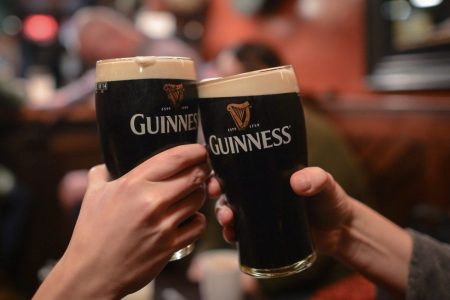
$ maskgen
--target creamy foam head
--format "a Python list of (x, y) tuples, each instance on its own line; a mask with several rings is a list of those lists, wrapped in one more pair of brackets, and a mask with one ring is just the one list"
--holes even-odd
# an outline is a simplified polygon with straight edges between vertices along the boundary
[(168, 79), (196, 80), (196, 76), (194, 63), (190, 58), (178, 57), (137, 56), (139, 57), (119, 58), (115, 59), (101, 60), (96, 63), (96, 82), (143, 79), (155, 78)]
[(200, 98), (232, 97), (264, 95), (299, 92), (296, 76), (292, 65), (284, 66), (254, 71), (226, 77), (201, 80), (198, 84), (198, 92)]

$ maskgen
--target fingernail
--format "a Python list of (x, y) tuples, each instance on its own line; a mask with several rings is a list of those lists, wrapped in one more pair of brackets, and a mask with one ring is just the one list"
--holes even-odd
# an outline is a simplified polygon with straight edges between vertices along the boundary
[(222, 209), (218, 209), (216, 213), (217, 215), (217, 219), (218, 223), (222, 226), (224, 226), (223, 221), (222, 223), (222, 219), (226, 217), (225, 213)]
[(309, 190), (311, 187), (311, 182), (305, 178), (303, 177), (299, 177), (295, 182), (296, 185), (300, 190), (305, 191)]

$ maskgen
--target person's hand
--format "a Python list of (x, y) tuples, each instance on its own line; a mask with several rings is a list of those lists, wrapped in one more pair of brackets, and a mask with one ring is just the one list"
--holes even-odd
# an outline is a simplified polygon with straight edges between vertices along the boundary
[(341, 240), (345, 239), (344, 235), (345, 227), (351, 223), (353, 215), (353, 203), (355, 200), (348, 195), (334, 179), (332, 175), (317, 167), (312, 167), (298, 171), (291, 176), (291, 187), (297, 195), (304, 196), (310, 198), (307, 202), (307, 210), (309, 222), (313, 240), (317, 251), (330, 255), (334, 255), (338, 247), (342, 246)]
[[(330, 174), (317, 167), (313, 167), (300, 170), (291, 176), (290, 183), (293, 190), (297, 195), (309, 198), (306, 202), (311, 234), (317, 252), (332, 256), (365, 276), (392, 293), (395, 297), (404, 298), (408, 282), (409, 266), (412, 255), (413, 243), (411, 236), (403, 229), (362, 203), (348, 196)], [(219, 201), (216, 210), (217, 218), (224, 228), (223, 233), (226, 240), (231, 241), (235, 239), (233, 227), (233, 213), (227, 205)], [(216, 188), (212, 189), (217, 193), (217, 182), (215, 182)]]
[[(48, 278), (47, 289), (45, 281), (41, 289), (44, 293), (38, 293), (36, 299), (40, 295), (47, 299), (52, 299), (52, 295), (60, 299), (78, 298), (96, 299), (107, 298), (112, 299), (120, 298), (142, 287), (154, 278), (164, 267), (173, 253), (195, 241), (205, 229), (205, 217), (198, 212), (205, 199), (205, 182), (211, 172), (206, 162), (207, 153), (204, 147), (199, 145), (184, 145), (170, 149), (151, 158), (120, 178), (112, 181), (108, 181), (108, 173), (104, 165), (98, 166), (90, 170), (88, 187), (70, 243), (64, 255)], [(58, 294), (58, 289), (70, 292), (71, 297), (66, 298), (67, 294)], [(48, 288), (53, 289), (50, 295), (46, 294)]]
[[(346, 194), (344, 190), (336, 183), (331, 175), (320, 168), (314, 167), (309, 167), (296, 172), (291, 176), (290, 183), (293, 190), (297, 195), (301, 196), (308, 197), (307, 204), (310, 227), (316, 250), (319, 252), (332, 255), (337, 249), (343, 237), (343, 231), (346, 224), (351, 222), (352, 214), (352, 204), (354, 200)], [(234, 242), (235, 236), (233, 225), (233, 213), (227, 204), (225, 198), (223, 197), (217, 201), (216, 208), (216, 215), (219, 222), (223, 227), (223, 234), (225, 239), (229, 242)], [(214, 194), (218, 194), (218, 181), (210, 183), (210, 189)]]

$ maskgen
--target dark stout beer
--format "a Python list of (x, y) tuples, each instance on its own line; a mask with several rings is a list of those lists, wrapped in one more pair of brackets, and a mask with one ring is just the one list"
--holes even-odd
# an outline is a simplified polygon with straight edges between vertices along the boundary
[(312, 264), (315, 258), (308, 233), (304, 199), (295, 195), (290, 186), (290, 177), (295, 171), (307, 166), (306, 136), (303, 112), (299, 96), (295, 74), (291, 66), (286, 66), (200, 82), (198, 86), (201, 121), (212, 164), (235, 215), (235, 228), (240, 256), (241, 270), (255, 277), (267, 278), (284, 276), (299, 272)]
[[(170, 147), (185, 143), (195, 143), (197, 138), (198, 114), (196, 80), (195, 69), (193, 61), (187, 58), (165, 57), (135, 57), (98, 61), (96, 67), (96, 110), (98, 127), (105, 163), (113, 178), (120, 177), (151, 156)], [(172, 259), (178, 259), (190, 253), (194, 247), (190, 246), (175, 253)]]

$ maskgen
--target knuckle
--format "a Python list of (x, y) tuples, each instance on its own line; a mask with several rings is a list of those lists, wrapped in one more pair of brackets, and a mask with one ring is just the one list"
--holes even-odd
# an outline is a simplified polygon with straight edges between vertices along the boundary
[(160, 222), (159, 227), (160, 232), (164, 235), (168, 237), (173, 236), (176, 228), (176, 225), (172, 222), (166, 218), (162, 218)]
[(205, 182), (207, 175), (207, 174), (204, 168), (196, 167), (193, 172), (191, 177), (192, 179), (192, 183), (195, 187), (196, 186), (203, 184)]
[(149, 161), (152, 165), (164, 164), (167, 163), (167, 157), (163, 156), (164, 152), (150, 158)]
[(136, 181), (133, 177), (129, 176), (122, 176), (116, 180), (117, 184), (118, 185), (120, 190), (126, 190), (131, 189), (135, 186), (136, 182)]
[(166, 205), (165, 203), (168, 201), (168, 197), (158, 189), (156, 188), (150, 188), (150, 190), (146, 196), (145, 195), (144, 207), (142, 208), (146, 213), (149, 217), (158, 216), (159, 216), (164, 209), (165, 209)]
[(326, 187), (333, 187), (334, 189), (335, 185), (335, 181), (334, 178), (330, 173), (326, 172), (325, 171), (325, 176), (326, 176), (325, 180), (324, 184), (325, 182)]
[(203, 205), (206, 200), (206, 192), (203, 188), (199, 188), (196, 192), (196, 200), (197, 205), (196, 206), (196, 210), (199, 210)]
[(172, 252), (174, 248), (175, 250), (175, 245), (174, 241), (176, 237), (176, 235), (171, 232), (166, 231), (161, 228), (158, 228), (158, 230), (157, 234), (158, 238), (157, 239), (159, 244), (165, 248), (171, 250)]
[(100, 166), (101, 165), (98, 165), (91, 167), (88, 172), (89, 177), (90, 176), (95, 175), (95, 173), (99, 170)]
[(187, 157), (179, 153), (173, 153), (168, 157), (168, 161), (175, 167), (173, 168), (182, 168), (187, 162)]
[(196, 151), (198, 151), (199, 156), (204, 157), (206, 160), (207, 155), (207, 151), (205, 146), (199, 144), (195, 144), (192, 146), (196, 147)]
[(172, 222), (168, 221), (163, 221), (161, 225), (162, 232), (167, 235), (173, 235), (174, 230), (176, 229), (176, 225)]
[(159, 211), (160, 211), (158, 203), (151, 198), (146, 198), (144, 202), (143, 200), (142, 207), (140, 207), (140, 209), (144, 215), (144, 219), (148, 220), (152, 220), (157, 217), (159, 216)]
[(193, 227), (192, 231), (193, 229), (194, 234), (200, 234), (205, 230), (206, 226), (206, 219), (205, 215), (199, 212), (196, 212), (193, 218), (192, 217)]
[(150, 194), (148, 198), (148, 201), (153, 203), (154, 205), (159, 206), (164, 206), (169, 203), (173, 201), (173, 197), (172, 197), (165, 191), (158, 186), (158, 184), (154, 184), (150, 191)]
[(201, 232), (202, 231), (206, 229), (206, 216), (204, 214), (200, 213), (198, 213), (198, 219)]

